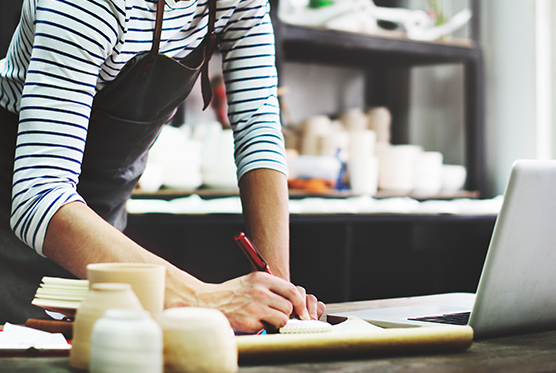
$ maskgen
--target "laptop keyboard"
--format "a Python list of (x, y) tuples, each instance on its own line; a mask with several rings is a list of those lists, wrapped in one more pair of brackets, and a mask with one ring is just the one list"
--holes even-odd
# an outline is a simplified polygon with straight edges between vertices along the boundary
[(412, 318), (408, 318), (408, 320), (429, 322), (433, 322), (440, 323), (456, 325), (467, 325), (470, 316), (470, 312), (461, 312), (463, 313), (446, 314), (439, 316), (420, 317)]

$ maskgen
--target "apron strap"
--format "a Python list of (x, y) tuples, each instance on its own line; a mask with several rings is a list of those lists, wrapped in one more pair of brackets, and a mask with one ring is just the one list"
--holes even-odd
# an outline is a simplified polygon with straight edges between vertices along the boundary
[[(202, 44), (204, 48), (204, 61), (201, 70), (201, 84), (203, 100), (204, 104), (203, 111), (209, 106), (212, 98), (212, 88), (209, 76), (209, 62), (217, 44), (217, 38), (215, 33), (216, 11), (216, 0), (208, 0), (209, 14), (209, 18), (207, 28), (207, 33)], [(152, 47), (147, 58), (142, 72), (139, 77), (139, 82), (143, 81), (146, 77), (155, 63), (159, 50), (162, 28), (165, 0), (158, 0), (157, 9), (157, 14), (153, 38)]]
[(158, 54), (161, 36), (164, 10), (165, 0), (158, 0), (157, 9), (157, 14), (154, 33), (153, 38), (153, 42), (150, 54), (154, 55)]
[(216, 11), (216, 0), (208, 0), (209, 6), (209, 14), (208, 27), (207, 34), (205, 38), (208, 38), (208, 45), (205, 46), (205, 56), (204, 63), (202, 67), (201, 79), (202, 93), (204, 105), (203, 110), (207, 108), (212, 98), (212, 88), (209, 76), (209, 62), (217, 44), (217, 39), (215, 33)]
[(165, 0), (158, 0), (157, 9), (157, 14), (154, 32), (153, 35), (153, 40), (152, 47), (147, 58), (142, 72), (139, 77), (139, 82), (142, 82), (146, 77), (155, 63), (157, 55), (158, 55), (161, 36), (164, 10)]

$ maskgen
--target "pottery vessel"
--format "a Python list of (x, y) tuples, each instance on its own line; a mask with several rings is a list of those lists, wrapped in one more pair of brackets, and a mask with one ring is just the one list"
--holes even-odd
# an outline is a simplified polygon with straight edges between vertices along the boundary
[(161, 327), (151, 317), (148, 311), (142, 310), (118, 309), (106, 310), (103, 317), (94, 324), (91, 338), (90, 369), (91, 373), (117, 372), (122, 373), (161, 373), (163, 369), (163, 344)]
[(421, 147), (413, 145), (394, 145), (382, 148), (377, 153), (379, 161), (379, 172), (378, 185), (379, 189), (386, 190), (398, 193), (409, 193), (415, 188), (415, 181), (416, 161), (423, 151)]
[(432, 196), (439, 193), (442, 188), (442, 179), (443, 157), (442, 153), (433, 151), (421, 152), (416, 161), (414, 193), (419, 195)]
[(96, 263), (87, 265), (87, 275), (90, 284), (101, 283), (126, 283), (131, 285), (133, 291), (137, 296), (141, 302), (143, 308), (151, 313), (151, 317), (156, 321), (160, 316), (164, 306), (165, 282), (165, 277), (166, 271), (164, 266), (160, 265), (141, 263)]
[(173, 308), (164, 311), (159, 321), (163, 331), (164, 345), (164, 372), (208, 372), (229, 373), (238, 371), (238, 351), (233, 331), (228, 320), (223, 313), (215, 309), (195, 308)]
[(377, 193), (378, 183), (379, 165), (378, 158), (373, 156), (367, 157), (354, 157), (349, 160), (348, 169), (351, 193), (365, 195), (374, 195)]
[(132, 290), (130, 284), (112, 283), (100, 283), (92, 285), (87, 297), (84, 299), (76, 313), (73, 332), (72, 347), (69, 362), (71, 367), (79, 369), (88, 369), (90, 358), (90, 342), (92, 329), (95, 322), (102, 317), (105, 311), (109, 309), (127, 309), (142, 310), (143, 308), (139, 300)]
[(462, 190), (464, 188), (466, 180), (467, 172), (465, 167), (460, 165), (442, 165), (442, 190), (446, 192), (454, 192)]
[(384, 107), (375, 107), (367, 110), (368, 128), (376, 132), (376, 139), (378, 143), (385, 144), (390, 144), (391, 140), (391, 128), (392, 116), (388, 108)]

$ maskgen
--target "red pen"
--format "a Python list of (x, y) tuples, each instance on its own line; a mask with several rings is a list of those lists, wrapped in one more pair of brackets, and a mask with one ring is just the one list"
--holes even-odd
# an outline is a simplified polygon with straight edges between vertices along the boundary
[(233, 237), (249, 260), (251, 264), (255, 267), (257, 271), (263, 271), (267, 273), (272, 274), (269, 267), (261, 255), (247, 237), (244, 232), (239, 232)]

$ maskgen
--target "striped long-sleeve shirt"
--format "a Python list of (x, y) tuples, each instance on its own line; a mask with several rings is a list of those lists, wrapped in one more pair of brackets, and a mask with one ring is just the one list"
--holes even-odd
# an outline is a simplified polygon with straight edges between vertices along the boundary
[[(134, 56), (151, 48), (157, 0), (25, 0), (20, 23), (15, 33), (6, 58), (0, 61), (0, 106), (20, 115), (13, 179), (11, 226), (16, 235), (40, 254), (47, 226), (54, 213), (66, 203), (84, 200), (76, 192), (92, 103), (95, 94), (116, 77), (123, 66)], [(220, 49), (229, 105), (229, 118), (234, 130), (238, 178), (252, 169), (268, 168), (287, 173), (276, 92), (277, 79), (274, 58), (274, 39), (266, 0), (217, 0), (216, 33), (221, 35)], [(208, 15), (206, 0), (166, 0), (160, 52), (174, 58), (183, 58), (198, 46), (206, 34)]]

